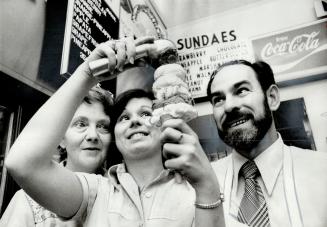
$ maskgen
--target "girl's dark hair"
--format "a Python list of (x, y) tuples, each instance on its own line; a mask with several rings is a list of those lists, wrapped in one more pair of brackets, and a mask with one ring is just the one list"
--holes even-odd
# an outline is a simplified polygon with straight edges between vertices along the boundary
[(154, 101), (154, 97), (152, 93), (141, 89), (131, 89), (119, 94), (115, 100), (111, 118), (110, 130), (113, 136), (113, 140), (110, 144), (108, 157), (107, 162), (108, 166), (110, 166), (122, 162), (123, 158), (121, 154), (118, 149), (114, 140), (114, 128), (120, 115), (121, 115), (129, 101), (134, 98), (147, 98)]
[(67, 153), (66, 149), (61, 147), (62, 146), (58, 146), (57, 148), (59, 155), (59, 162), (62, 162), (66, 160), (67, 158)]
[(132, 90), (128, 90), (118, 95), (116, 99), (115, 99), (113, 112), (111, 121), (112, 121), (111, 127), (112, 125), (113, 129), (115, 125), (116, 124), (119, 117), (121, 115), (125, 108), (127, 104), (131, 99), (136, 98), (147, 98), (151, 100), (155, 100), (154, 99), (153, 93), (140, 89), (130, 89)]

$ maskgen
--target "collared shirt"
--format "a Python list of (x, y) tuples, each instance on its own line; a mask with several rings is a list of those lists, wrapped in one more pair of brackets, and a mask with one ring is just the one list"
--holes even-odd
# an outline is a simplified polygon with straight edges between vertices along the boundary
[[(263, 192), (267, 204), (270, 222), (271, 226), (291, 226), (289, 218), (284, 189), (283, 174), (283, 170), (282, 166), (284, 153), (283, 148), (283, 142), (279, 134), (279, 138), (269, 147), (257, 157), (254, 160), (260, 172), (261, 176), (258, 177), (257, 180)], [(233, 151), (232, 157), (233, 169), (233, 173), (232, 188), (229, 214), (236, 219), (238, 214), (239, 207), (245, 190), (245, 182), (244, 178), (240, 176), (239, 172), (243, 164), (248, 160), (237, 152)]]
[(75, 218), (80, 218), (84, 219), (84, 226), (90, 226), (94, 227), (105, 226), (123, 226), (127, 227), (131, 226), (164, 227), (185, 227), (193, 225), (195, 210), (194, 206), (195, 198), (195, 193), (193, 188), (185, 181), (181, 183), (176, 182), (173, 175), (169, 171), (164, 170), (148, 185), (147, 185), (140, 191), (134, 179), (126, 170), (124, 164), (120, 164), (110, 168), (108, 178), (92, 174), (76, 173), (82, 185), (84, 198), (81, 206)]

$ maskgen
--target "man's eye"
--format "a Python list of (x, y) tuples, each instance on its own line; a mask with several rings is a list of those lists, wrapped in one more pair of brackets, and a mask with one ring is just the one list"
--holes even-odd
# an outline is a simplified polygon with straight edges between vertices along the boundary
[(249, 89), (244, 87), (243, 88), (239, 88), (237, 91), (237, 94), (242, 95), (244, 95), (248, 93), (249, 91)]
[(211, 101), (214, 106), (219, 105), (221, 105), (223, 103), (224, 99), (223, 97), (219, 96), (213, 96), (211, 100)]

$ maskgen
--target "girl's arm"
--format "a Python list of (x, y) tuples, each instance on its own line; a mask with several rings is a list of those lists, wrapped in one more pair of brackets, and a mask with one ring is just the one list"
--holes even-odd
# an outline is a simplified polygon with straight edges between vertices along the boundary
[(195, 215), (195, 227), (199, 227), (203, 226), (208, 227), (221, 227), (225, 226), (224, 214), (221, 194), (219, 184), (215, 173), (211, 165), (202, 148), (197, 135), (182, 119), (171, 119), (164, 122), (162, 126), (162, 132), (161, 139), (163, 143), (163, 156), (172, 158), (165, 160), (165, 166), (169, 169), (174, 169), (184, 176), (193, 187), (195, 189), (196, 197), (196, 204)]

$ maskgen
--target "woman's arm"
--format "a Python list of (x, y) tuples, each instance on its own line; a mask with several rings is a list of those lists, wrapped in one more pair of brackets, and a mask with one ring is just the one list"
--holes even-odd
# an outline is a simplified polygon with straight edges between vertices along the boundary
[(98, 82), (107, 79), (103, 77), (94, 78), (91, 74), (88, 63), (97, 59), (107, 57), (110, 62), (108, 66), (111, 72), (121, 71), (122, 67), (125, 63), (126, 59), (131, 59), (135, 57), (135, 42), (131, 39), (124, 39), (125, 45), (115, 45), (115, 41), (111, 41), (98, 45), (85, 62), (79, 66), (74, 73), (37, 112), (31, 119), (25, 127), (13, 145), (5, 162), (6, 167), (17, 182), (30, 196), (43, 206), (63, 217), (70, 217), (76, 213), (82, 201), (82, 188), (75, 174), (67, 169), (60, 166), (52, 161), (52, 156), (63, 137), (72, 118), (76, 110), (89, 90)]

